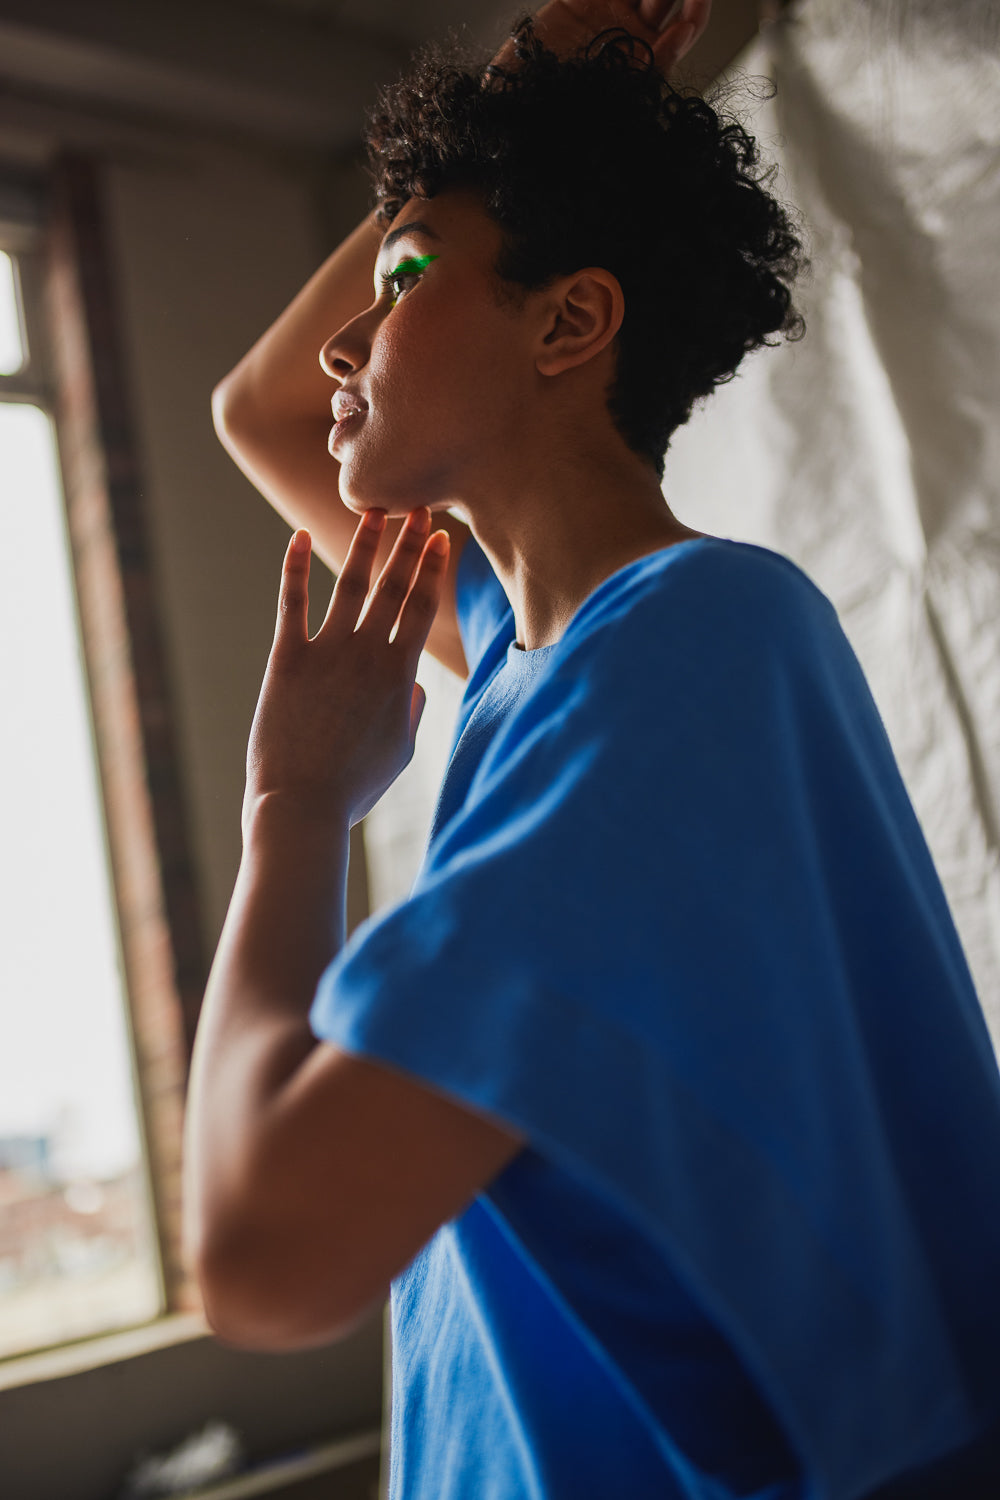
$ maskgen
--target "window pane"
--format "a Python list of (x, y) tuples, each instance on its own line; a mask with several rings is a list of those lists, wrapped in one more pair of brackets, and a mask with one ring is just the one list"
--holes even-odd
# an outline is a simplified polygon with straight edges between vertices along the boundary
[(0, 663), (5, 731), (0, 737), (0, 1137), (0, 1355), (155, 1318), (160, 1308), (159, 1284), (134, 1096), (127, 1023), (51, 424), (43, 411), (25, 404), (0, 403)]
[(24, 355), (21, 339), (13, 265), (8, 254), (0, 251), (0, 374), (13, 374), (23, 365)]

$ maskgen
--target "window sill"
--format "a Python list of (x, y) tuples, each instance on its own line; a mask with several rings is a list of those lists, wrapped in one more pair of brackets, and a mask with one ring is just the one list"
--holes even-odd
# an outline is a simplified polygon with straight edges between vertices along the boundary
[(213, 1337), (203, 1315), (196, 1313), (166, 1315), (146, 1325), (97, 1336), (36, 1352), (11, 1356), (0, 1361), (0, 1390), (62, 1378), (126, 1360), (163, 1348), (201, 1338)]
[[(339, 1492), (348, 1496), (374, 1460), (362, 1457), (356, 1464), (334, 1444), (371, 1443), (382, 1419), (383, 1329), (381, 1311), (349, 1337), (334, 1345), (285, 1354), (255, 1353), (235, 1349), (218, 1341), (199, 1314), (177, 1314), (143, 1326), (6, 1361), (0, 1368), (0, 1472), (4, 1477), (4, 1493), (40, 1500), (103, 1500), (120, 1493), (123, 1481), (141, 1456), (168, 1453), (211, 1420), (223, 1420), (240, 1434), (251, 1466), (294, 1454), (334, 1467), (346, 1464)], [(304, 1496), (330, 1481), (289, 1474), (276, 1494)]]

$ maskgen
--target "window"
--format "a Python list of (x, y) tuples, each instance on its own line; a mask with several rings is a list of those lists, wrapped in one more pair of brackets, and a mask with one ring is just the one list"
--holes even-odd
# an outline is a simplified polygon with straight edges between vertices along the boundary
[[(163, 640), (167, 618), (160, 608), (144, 499), (148, 485), (136, 432), (143, 414), (131, 369), (143, 346), (144, 324), (117, 327), (124, 272), (137, 271), (146, 238), (107, 223), (101, 211), (113, 170), (67, 145), (38, 168), (0, 161), (0, 245), (16, 263), (31, 358), (23, 362), (19, 321), (13, 371), (0, 375), (0, 407), (34, 408), (47, 433), (47, 464), (54, 467), (53, 432), (58, 434), (63, 558), (47, 557), (36, 595), (50, 614), (53, 568), (64, 559), (73, 584), (89, 693), (84, 719), (97, 748), (106, 860), (115, 894), (113, 956), (121, 962), (115, 981), (129, 1020), (121, 1035), (139, 1083), (135, 1096), (153, 1211), (145, 1222), (162, 1264), (163, 1302), (137, 1327), (0, 1360), (0, 1439), (3, 1494), (58, 1500), (69, 1493), (117, 1494), (138, 1455), (168, 1452), (211, 1419), (225, 1418), (243, 1436), (252, 1463), (310, 1449), (295, 1472), (330, 1472), (330, 1485), (368, 1495), (377, 1462), (357, 1456), (378, 1450), (383, 1339), (378, 1315), (342, 1344), (278, 1356), (233, 1350), (211, 1338), (199, 1313), (200, 1301), (180, 1261), (180, 1145), (186, 1061), (207, 973), (198, 900)], [(200, 212), (201, 173), (175, 173), (172, 159), (162, 184), (180, 218)], [(21, 877), (12, 903), (2, 871), (6, 810), (0, 785), (0, 946), (18, 915)], [(16, 232), (26, 181), (46, 208), (33, 219), (46, 227), (29, 241)], [(49, 945), (67, 941), (68, 925), (52, 904), (45, 936)], [(226, 236), (208, 267), (224, 278), (232, 253)], [(17, 1156), (39, 1155), (30, 1131), (19, 1126)], [(0, 738), (11, 718), (8, 701), (0, 698)], [(273, 1468), (273, 1489), (289, 1489), (289, 1475)], [(208, 384), (192, 398), (208, 415)], [(201, 333), (196, 309), (190, 309), (190, 340)], [(7, 996), (0, 991), (0, 1054)], [(251, 215), (259, 212), (255, 177)], [(71, 982), (80, 986), (81, 960)]]
[(0, 1355), (8, 1355), (148, 1320), (163, 1308), (163, 1290), (135, 1083), (115, 913), (53, 426), (34, 349), (42, 330), (27, 325), (19, 272), (31, 256), (0, 252), (0, 641), (6, 732), (0, 739), (0, 898), (5, 916), (0, 956)]

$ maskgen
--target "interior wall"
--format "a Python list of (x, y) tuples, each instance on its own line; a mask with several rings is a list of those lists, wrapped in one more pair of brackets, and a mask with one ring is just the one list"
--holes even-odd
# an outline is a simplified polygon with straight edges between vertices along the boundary
[[(148, 477), (148, 516), (159, 579), (193, 836), (202, 880), (207, 942), (212, 948), (221, 929), (240, 856), (240, 821), (247, 737), (273, 634), (280, 567), (290, 530), (235, 467), (215, 437), (210, 409), (211, 391), (290, 300), (333, 244), (320, 241), (323, 199), (340, 235), (352, 228), (364, 209), (364, 184), (354, 173), (323, 162), (265, 157), (204, 144), (157, 162), (110, 160), (105, 173), (111, 240), (119, 261), (119, 285), (140, 441)], [(312, 611), (321, 619), (332, 583), (328, 571), (317, 563), (312, 578)], [(317, 329), (317, 351), (329, 333)]]

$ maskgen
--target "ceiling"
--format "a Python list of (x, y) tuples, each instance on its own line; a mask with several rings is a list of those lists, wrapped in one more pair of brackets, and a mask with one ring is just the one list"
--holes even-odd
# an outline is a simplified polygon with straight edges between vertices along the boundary
[(246, 8), (265, 8), (282, 13), (321, 19), (330, 23), (369, 32), (414, 45), (440, 35), (449, 28), (467, 25), (473, 34), (490, 32), (494, 22), (505, 20), (532, 6), (501, 3), (489, 0), (428, 0), (246, 0)]
[[(99, 116), (129, 123), (169, 123), (281, 147), (348, 153), (357, 151), (362, 121), (379, 85), (399, 75), (417, 45), (458, 28), (485, 57), (491, 54), (513, 20), (530, 8), (520, 0), (84, 0), (0, 0), (0, 151), (4, 140), (3, 127), (19, 114), (74, 111), (76, 118)], [(700, 86), (714, 77), (754, 35), (763, 8), (783, 5), (787, 0), (715, 0), (711, 25), (692, 55), (691, 81)]]
[(337, 151), (354, 149), (363, 113), (379, 84), (397, 75), (417, 45), (463, 24), (471, 40), (490, 50), (520, 6), (513, 0), (141, 0), (0, 0), (0, 96), (33, 103), (177, 122), (278, 144)]

